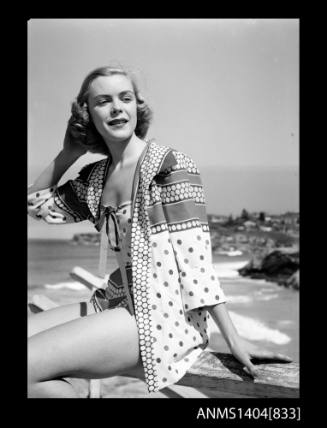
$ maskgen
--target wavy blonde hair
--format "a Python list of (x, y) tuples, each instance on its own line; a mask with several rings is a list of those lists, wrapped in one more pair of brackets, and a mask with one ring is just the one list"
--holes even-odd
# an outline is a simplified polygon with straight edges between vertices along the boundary
[(137, 121), (135, 133), (138, 137), (143, 139), (146, 135), (152, 119), (152, 111), (141, 95), (135, 80), (127, 71), (120, 67), (104, 66), (94, 70), (87, 75), (82, 84), (78, 95), (72, 104), (71, 111), (71, 116), (68, 123), (71, 136), (78, 141), (92, 153), (109, 154), (108, 149), (102, 137), (97, 130), (89, 114), (87, 101), (89, 93), (89, 89), (92, 82), (99, 76), (109, 76), (117, 74), (123, 75), (129, 78), (132, 84), (136, 98), (137, 108)]

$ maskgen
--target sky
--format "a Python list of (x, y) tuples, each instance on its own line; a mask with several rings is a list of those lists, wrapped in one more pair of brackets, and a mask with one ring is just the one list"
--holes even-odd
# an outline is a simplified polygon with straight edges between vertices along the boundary
[[(254, 211), (264, 210), (273, 213), (298, 210), (299, 200), (298, 172), (299, 168), (299, 21), (295, 19), (31, 19), (28, 23), (28, 183), (32, 182), (60, 151), (71, 105), (85, 76), (96, 67), (106, 65), (120, 65), (133, 72), (141, 91), (154, 112), (154, 118), (147, 137), (186, 153), (194, 159), (201, 171), (205, 189), (208, 212), (222, 214), (237, 214), (244, 208)], [(93, 231), (93, 226), (85, 223), (72, 226), (51, 226), (29, 219), (29, 237), (69, 236), (74, 231)], [(83, 165), (101, 157), (86, 154), (64, 175), (61, 182), (74, 177)]]

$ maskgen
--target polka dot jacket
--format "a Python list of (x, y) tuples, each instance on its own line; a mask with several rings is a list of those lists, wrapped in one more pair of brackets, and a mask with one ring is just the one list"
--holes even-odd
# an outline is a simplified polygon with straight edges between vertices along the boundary
[[(194, 162), (188, 155), (166, 146), (159, 145), (152, 139), (147, 145), (135, 172), (131, 213), (131, 261), (133, 301), (138, 329), (140, 349), (148, 391), (154, 392), (177, 382), (193, 364), (208, 344), (207, 323), (208, 313), (205, 307), (227, 302), (212, 263), (211, 244), (203, 188), (199, 171)], [(36, 219), (43, 219), (49, 223), (63, 223), (90, 220), (97, 226), (100, 213), (100, 203), (109, 161), (108, 157), (83, 168), (77, 178), (59, 186), (28, 195), (28, 213)]]

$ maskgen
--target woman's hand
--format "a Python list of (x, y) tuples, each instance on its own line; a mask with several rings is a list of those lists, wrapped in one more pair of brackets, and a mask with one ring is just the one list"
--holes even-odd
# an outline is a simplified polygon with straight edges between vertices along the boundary
[(242, 338), (238, 337), (235, 345), (231, 346), (231, 351), (234, 357), (238, 359), (244, 366), (244, 370), (254, 378), (258, 377), (258, 373), (255, 366), (252, 364), (251, 359), (273, 360), (285, 363), (293, 362), (291, 358), (283, 354), (277, 353), (263, 349), (249, 342)]
[(239, 336), (230, 317), (225, 304), (219, 304), (207, 308), (210, 314), (217, 325), (223, 336), (233, 356), (244, 366), (244, 370), (250, 375), (255, 378), (258, 377), (258, 372), (256, 368), (251, 362), (251, 358), (262, 359), (271, 359), (286, 362), (291, 362), (292, 360), (288, 357), (284, 355), (260, 349), (256, 346), (246, 341)]
[(254, 343), (249, 342), (242, 338), (240, 338), (240, 340), (242, 344), (242, 346), (252, 360), (253, 359), (274, 360), (279, 361), (284, 363), (288, 363), (294, 361), (290, 357), (284, 354), (274, 352), (264, 349), (263, 349), (258, 346), (253, 344)]
[(254, 378), (258, 378), (258, 372), (255, 367), (252, 363), (250, 359), (250, 355), (245, 348), (241, 345), (241, 341), (237, 339), (233, 343), (229, 344), (229, 347), (232, 354), (244, 367), (243, 368), (246, 372), (246, 373), (250, 375)]
[(76, 121), (72, 115), (68, 122), (68, 123), (64, 139), (63, 148), (63, 152), (66, 156), (75, 160), (84, 155), (87, 151), (87, 149), (83, 143), (87, 136), (85, 131), (84, 131), (81, 126), (81, 130), (78, 129), (79, 124), (76, 124)]

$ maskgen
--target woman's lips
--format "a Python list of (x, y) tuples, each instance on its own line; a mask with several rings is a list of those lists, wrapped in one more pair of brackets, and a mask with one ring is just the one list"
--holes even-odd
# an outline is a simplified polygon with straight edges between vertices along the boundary
[(128, 121), (127, 119), (115, 119), (108, 122), (109, 127), (110, 126), (121, 126), (125, 125)]

